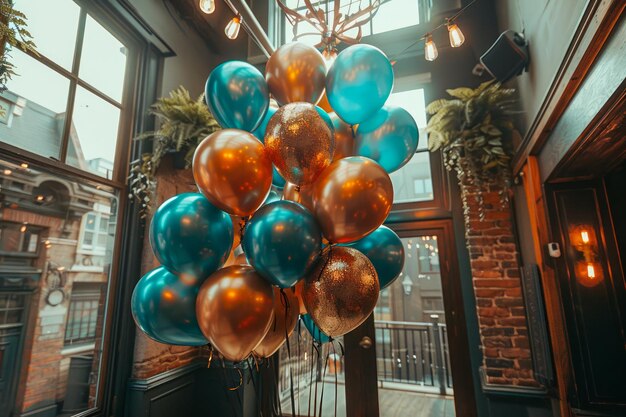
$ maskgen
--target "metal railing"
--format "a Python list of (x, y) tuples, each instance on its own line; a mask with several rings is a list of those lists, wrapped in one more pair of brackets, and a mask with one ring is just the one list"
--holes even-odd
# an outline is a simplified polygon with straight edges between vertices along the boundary
[(432, 322), (375, 321), (378, 380), (383, 382), (389, 382), (437, 388), (441, 394), (446, 394), (452, 387), (452, 376), (450, 371), (448, 342), (446, 325), (433, 320)]

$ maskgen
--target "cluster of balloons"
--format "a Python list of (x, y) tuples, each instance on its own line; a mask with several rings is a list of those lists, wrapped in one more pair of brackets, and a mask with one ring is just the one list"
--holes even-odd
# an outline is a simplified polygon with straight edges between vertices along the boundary
[[(142, 277), (133, 292), (132, 309), (137, 326), (152, 339), (167, 344), (196, 346), (209, 343), (228, 360), (239, 363), (251, 354), (266, 358), (276, 352), (294, 330), (299, 316), (316, 341), (324, 343), (358, 327), (373, 312), (380, 289), (389, 285), (402, 271), (405, 253), (399, 237), (383, 224), (393, 203), (393, 189), (389, 174), (407, 163), (417, 149), (418, 131), (415, 122), (404, 109), (384, 105), (393, 87), (393, 70), (385, 54), (370, 45), (354, 45), (341, 52), (329, 70), (317, 49), (298, 42), (280, 47), (268, 61), (265, 76), (250, 64), (233, 60), (222, 64), (210, 73), (206, 86), (207, 105), (223, 129), (208, 136), (197, 148), (193, 160), (193, 174), (200, 193), (183, 193), (164, 202), (156, 211), (150, 226), (150, 243), (161, 266)], [(231, 253), (237, 240), (243, 252), (234, 258)]]

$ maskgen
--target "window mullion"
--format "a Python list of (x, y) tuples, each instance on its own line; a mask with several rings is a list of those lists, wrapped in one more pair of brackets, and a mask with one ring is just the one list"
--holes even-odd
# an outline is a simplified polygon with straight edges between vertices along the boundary
[(66, 109), (66, 113), (64, 129), (62, 136), (62, 140), (60, 152), (60, 158), (61, 162), (66, 163), (67, 156), (67, 152), (69, 145), (69, 137), (71, 133), (72, 119), (75, 101), (78, 74), (80, 66), (80, 61), (82, 50), (87, 15), (84, 9), (81, 9), (79, 20), (78, 29), (75, 47), (72, 69), (72, 74), (74, 77), (70, 80), (69, 95)]

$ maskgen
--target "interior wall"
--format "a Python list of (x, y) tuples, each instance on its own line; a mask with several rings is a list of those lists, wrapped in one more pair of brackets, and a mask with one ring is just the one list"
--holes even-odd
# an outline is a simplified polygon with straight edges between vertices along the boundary
[(176, 12), (167, 2), (160, 0), (133, 0), (132, 5), (146, 21), (170, 47), (176, 55), (165, 59), (163, 68), (160, 95), (165, 95), (170, 91), (182, 85), (191, 92), (192, 97), (200, 95), (204, 90), (204, 85), (211, 70), (225, 59), (211, 52), (196, 32), (177, 16)]
[(521, 117), (522, 131), (526, 132), (528, 128), (535, 118), (543, 102), (561, 64), (565, 56), (585, 7), (589, 0), (499, 0), (495, 2), (500, 32), (509, 29), (524, 33), (529, 42), (530, 52), (529, 70), (513, 81), (519, 92), (523, 113)]

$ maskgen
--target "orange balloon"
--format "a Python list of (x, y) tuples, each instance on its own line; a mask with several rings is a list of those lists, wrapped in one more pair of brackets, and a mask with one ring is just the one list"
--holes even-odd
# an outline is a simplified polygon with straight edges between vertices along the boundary
[(297, 185), (287, 182), (286, 183), (283, 189), (283, 199), (293, 201), (298, 203), (302, 205), (306, 208), (312, 213), (313, 213), (312, 186), (303, 186), (298, 189)]
[(329, 114), (334, 111), (331, 106), (328, 100), (326, 91), (325, 89), (320, 100), (317, 105)]
[(326, 67), (324, 58), (316, 48), (302, 43), (289, 43), (280, 47), (272, 54), (267, 63), (265, 77), (271, 94), (280, 105), (296, 102), (305, 102), (316, 104), (320, 99), (325, 87)]
[(339, 118), (334, 111), (328, 114), (333, 124), (334, 128), (335, 150), (333, 158), (333, 161), (347, 157), (356, 155), (355, 136), (352, 127)]
[(304, 304), (302, 293), (304, 288), (304, 280), (300, 280), (293, 288), (294, 290), (299, 302), (299, 310), (300, 314), (307, 314), (307, 312), (306, 308)]
[(273, 355), (286, 341), (286, 337), (291, 336), (295, 328), (299, 315), (299, 302), (293, 290), (289, 288), (283, 291), (284, 297), (278, 288), (274, 288), (274, 319), (270, 329), (261, 343), (255, 348), (254, 352), (258, 357), (267, 358)]
[(239, 362), (248, 357), (253, 350), (259, 345), (269, 330), (273, 321), (274, 313), (274, 295), (272, 287), (250, 266), (244, 265), (234, 265), (220, 269), (210, 276), (201, 286), (196, 302), (196, 313), (199, 326), (203, 334), (218, 351), (229, 361)]
[(336, 246), (327, 248), (306, 278), (303, 291), (303, 298), (308, 313), (324, 334), (333, 337), (338, 337), (351, 331), (363, 323), (372, 312), (377, 302), (380, 288), (376, 270), (368, 258), (356, 249)]
[(332, 243), (348, 243), (359, 239), (378, 228), (385, 220), (391, 208), (393, 201), (393, 187), (389, 176), (381, 166), (371, 159), (359, 156), (340, 159), (332, 163), (319, 177), (313, 187), (314, 213), (325, 237)]
[(198, 187), (211, 203), (229, 214), (240, 216), (248, 216), (255, 212), (262, 204), (269, 193), (272, 180), (272, 163), (266, 156), (263, 144), (250, 133), (235, 129), (225, 129), (214, 132), (201, 142), (196, 149), (193, 160), (193, 172), (195, 181)]
[(312, 183), (325, 168), (330, 164), (334, 151), (334, 139), (331, 129), (322, 118), (314, 105), (309, 103), (300, 102), (288, 104), (278, 109), (268, 123), (264, 140), (266, 152), (271, 161), (284, 179), (296, 185), (304, 185)]

